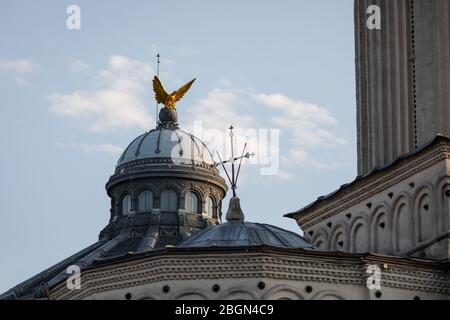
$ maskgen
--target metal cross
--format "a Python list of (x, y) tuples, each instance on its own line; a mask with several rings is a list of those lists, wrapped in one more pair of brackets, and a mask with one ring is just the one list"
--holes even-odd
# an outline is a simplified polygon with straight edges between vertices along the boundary
[[(234, 140), (233, 142), (234, 135), (233, 131), (234, 127), (230, 125), (230, 134), (229, 134), (231, 142), (231, 159), (223, 161), (218, 152), (216, 151), (219, 158), (220, 162), (214, 164), (217, 166), (221, 164), (231, 185), (232, 190), (233, 194), (233, 197), (236, 197), (236, 193), (237, 183), (243, 158), (249, 158), (255, 155), (255, 153), (248, 153), (250, 152), (245, 153), (247, 145), (247, 141), (245, 144), (241, 156), (237, 157), (234, 156)], [(230, 176), (224, 164), (228, 163), (231, 162), (232, 175)], [(239, 165), (235, 173), (235, 162), (239, 160)]]

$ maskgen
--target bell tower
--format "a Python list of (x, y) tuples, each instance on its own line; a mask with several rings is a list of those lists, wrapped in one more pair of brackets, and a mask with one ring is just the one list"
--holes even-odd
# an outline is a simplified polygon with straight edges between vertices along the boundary
[[(439, 134), (450, 136), (450, 43), (449, 39), (450, 21), (450, 2), (446, 0), (355, 0), (356, 79), (357, 83), (357, 129), (358, 151), (358, 175), (367, 174), (377, 167), (389, 164), (400, 156), (411, 152), (431, 141)], [(368, 29), (366, 23), (370, 15), (367, 11), (370, 5), (380, 6), (381, 29)]]

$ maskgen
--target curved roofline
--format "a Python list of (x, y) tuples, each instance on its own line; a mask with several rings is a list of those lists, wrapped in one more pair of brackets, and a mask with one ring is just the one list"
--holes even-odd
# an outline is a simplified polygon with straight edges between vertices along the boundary
[[(145, 139), (152, 133), (159, 130), (159, 133), (157, 141), (156, 150), (159, 150), (160, 141), (163, 130), (168, 130), (172, 131), (176, 133), (180, 143), (181, 141), (180, 136), (177, 131), (179, 131), (188, 136), (194, 144), (198, 152), (203, 159), (204, 155), (204, 150), (208, 150), (207, 151), (210, 157), (213, 162), (214, 163), (209, 165), (215, 165), (216, 161), (214, 156), (207, 146), (202, 140), (191, 133), (190, 132), (178, 127), (157, 127), (138, 136), (130, 142), (121, 155), (118, 160), (116, 164), (116, 168), (125, 164), (137, 160), (133, 159), (127, 161), (123, 161), (129, 149), (134, 143), (140, 139), (138, 146), (135, 152), (135, 158), (140, 154), (140, 149)], [(145, 157), (141, 159), (145, 159), (156, 158), (158, 157)], [(202, 147), (198, 146), (201, 145)], [(188, 158), (185, 159), (189, 160)]]
[[(228, 221), (228, 222), (206, 228), (202, 230), (180, 243), (177, 247), (221, 247), (220, 243), (228, 243), (224, 246), (241, 246), (243, 242), (248, 242), (248, 246), (252, 246), (265, 245), (274, 247), (307, 248), (312, 248), (312, 245), (303, 237), (299, 234), (285, 229), (268, 224), (245, 221)], [(259, 232), (257, 228), (260, 228), (266, 232)], [(219, 238), (214, 238), (214, 235), (219, 235)], [(289, 239), (290, 236), (296, 239)], [(241, 238), (242, 234), (246, 237)], [(241, 231), (243, 229), (246, 231)]]

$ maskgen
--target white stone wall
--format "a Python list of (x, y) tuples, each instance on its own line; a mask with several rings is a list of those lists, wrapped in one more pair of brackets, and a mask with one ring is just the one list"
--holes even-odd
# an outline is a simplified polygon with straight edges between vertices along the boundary
[[(438, 264), (401, 259), (386, 259), (380, 256), (362, 256), (349, 254), (320, 252), (312, 250), (274, 248), (221, 252), (204, 253), (191, 251), (187, 254), (182, 252), (166, 253), (88, 270), (82, 273), (81, 290), (67, 290), (64, 283), (50, 290), (50, 299), (169, 299), (173, 300), (206, 299), (252, 300), (301, 299), (319, 300), (324, 299), (420, 299), (446, 299), (449, 293), (448, 276)], [(381, 271), (381, 287), (370, 290), (367, 286), (367, 269), (368, 265), (378, 265)]]
[[(314, 245), (323, 250), (339, 250), (351, 252), (373, 252), (394, 255), (401, 255), (426, 244), (449, 231), (450, 201), (450, 162), (448, 145), (444, 143), (432, 147), (420, 154), (383, 171), (364, 178), (347, 189), (342, 190), (332, 197), (305, 213), (297, 215), (297, 221), (305, 232), (305, 237)], [(416, 256), (431, 258), (448, 258), (448, 237), (414, 253)]]

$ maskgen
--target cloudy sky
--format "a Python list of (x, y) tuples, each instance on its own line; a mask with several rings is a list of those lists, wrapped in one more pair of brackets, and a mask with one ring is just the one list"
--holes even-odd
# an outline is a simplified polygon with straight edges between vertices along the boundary
[[(104, 188), (121, 152), (133, 138), (155, 126), (155, 106), (150, 81), (155, 73), (155, 54), (161, 53), (161, 77), (167, 88), (174, 88), (195, 77), (197, 81), (178, 106), (181, 127), (191, 129), (200, 121), (206, 129), (223, 131), (231, 124), (245, 132), (279, 132), (279, 144), (271, 140), (271, 148), (279, 153), (279, 170), (273, 175), (261, 175), (263, 163), (245, 165), (238, 191), (247, 220), (268, 223), (299, 232), (295, 222), (281, 216), (286, 213), (296, 210), (354, 178), (356, 170), (353, 0), (209, 1), (12, 1), (0, 0), (0, 218), (0, 288), (1, 292), (96, 241), (99, 232), (107, 223), (109, 216), (109, 201)], [(67, 6), (77, 4), (81, 10), (81, 30), (71, 30), (66, 27)], [(257, 158), (262, 159), (263, 147), (253, 146)]]

